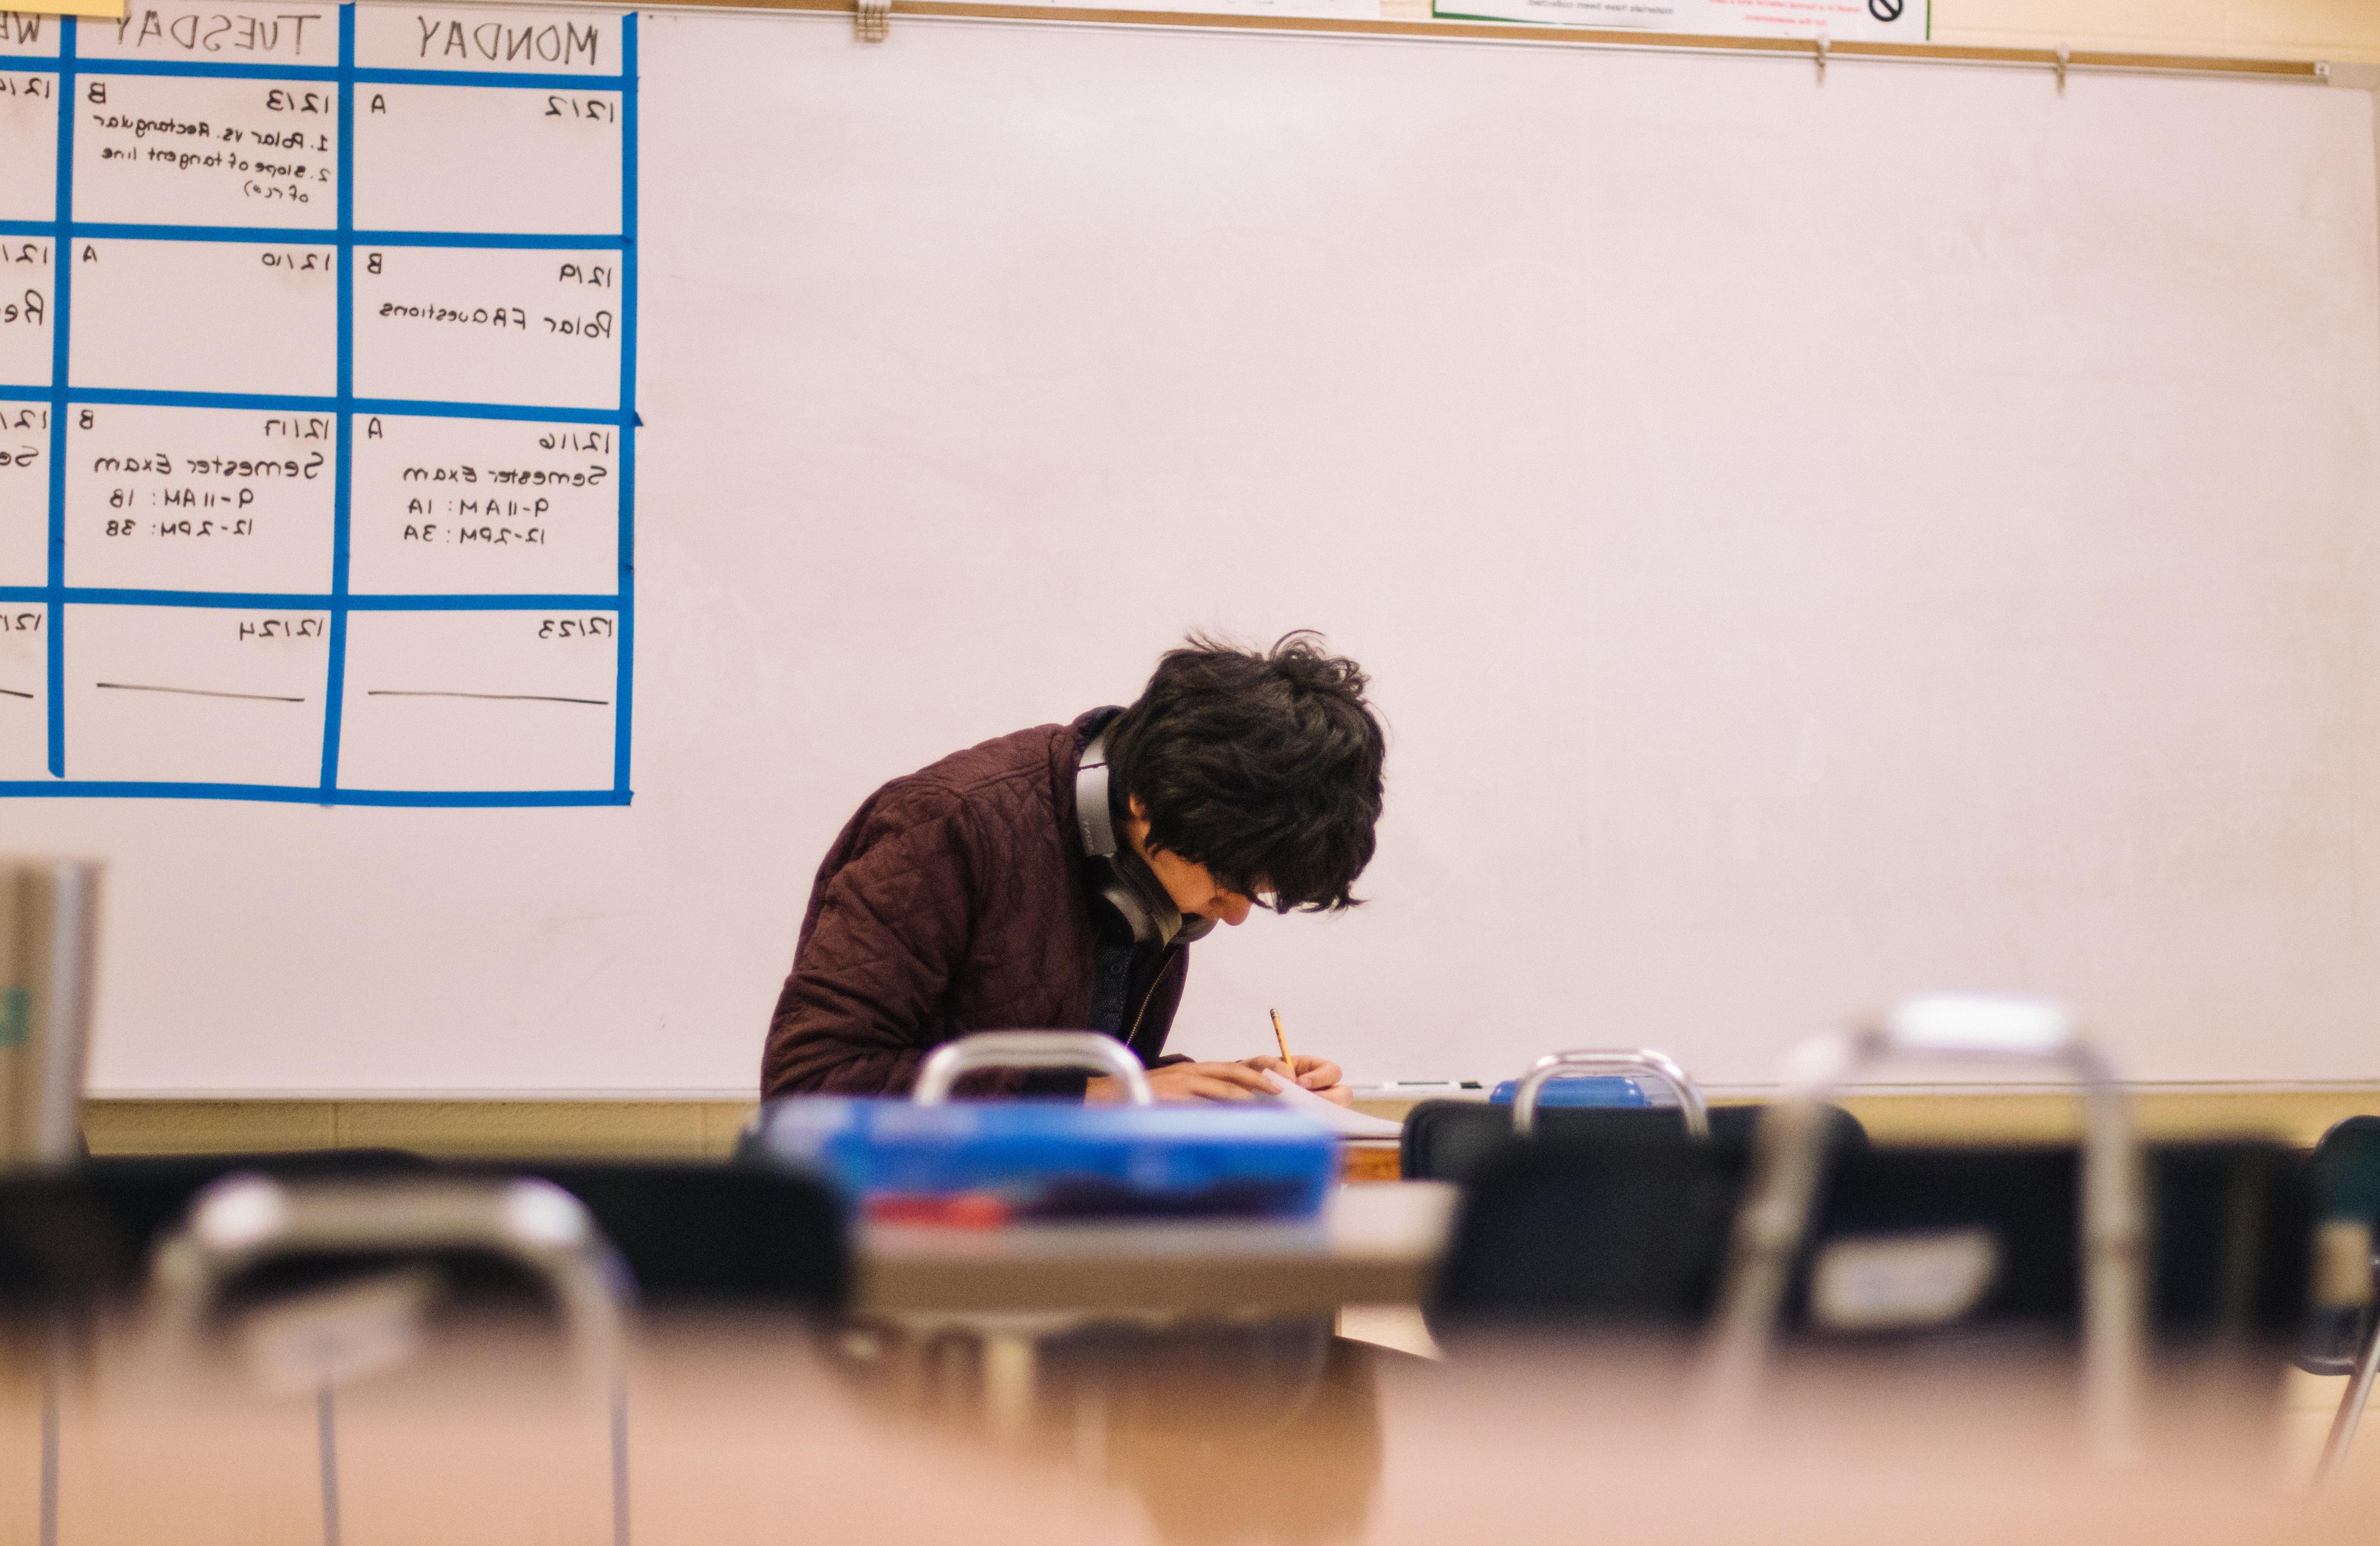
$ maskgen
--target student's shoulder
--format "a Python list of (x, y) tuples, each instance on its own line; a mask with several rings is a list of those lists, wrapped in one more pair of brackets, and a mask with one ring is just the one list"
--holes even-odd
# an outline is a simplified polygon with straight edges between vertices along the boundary
[(989, 740), (944, 757), (924, 768), (886, 784), (873, 801), (878, 817), (901, 826), (944, 820), (959, 815), (1050, 804), (1051, 771), (1062, 752), (1070, 762), (1076, 734), (1073, 726), (1050, 723)]

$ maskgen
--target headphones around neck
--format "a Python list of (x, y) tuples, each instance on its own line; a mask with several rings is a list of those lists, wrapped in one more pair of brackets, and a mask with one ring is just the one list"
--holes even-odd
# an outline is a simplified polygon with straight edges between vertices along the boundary
[(1211, 931), (1215, 920), (1204, 917), (1185, 918), (1146, 864), (1135, 853), (1120, 851), (1112, 819), (1104, 728), (1086, 746), (1077, 772), (1075, 790), (1078, 825), (1084, 851), (1100, 895), (1130, 931), (1134, 943), (1165, 945), (1196, 940)]

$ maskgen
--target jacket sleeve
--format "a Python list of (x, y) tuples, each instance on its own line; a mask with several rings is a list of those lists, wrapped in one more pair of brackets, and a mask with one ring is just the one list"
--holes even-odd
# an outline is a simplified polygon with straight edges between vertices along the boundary
[(938, 1015), (951, 983), (965, 959), (973, 932), (975, 839), (969, 811), (954, 793), (935, 791), (912, 792), (894, 808), (864, 813), (819, 878), (791, 972), (781, 993), (764, 1052), (761, 1084), (763, 1098), (795, 1093), (899, 1093), (911, 1088), (924, 1055), (939, 1038)]

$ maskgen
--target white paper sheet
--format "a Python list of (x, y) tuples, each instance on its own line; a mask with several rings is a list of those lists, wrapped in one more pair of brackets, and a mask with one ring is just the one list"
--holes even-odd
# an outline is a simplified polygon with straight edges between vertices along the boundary
[(1394, 1139), (1402, 1135), (1402, 1123), (1366, 1115), (1334, 1104), (1269, 1069), (1264, 1074), (1285, 1107), (1324, 1125), (1339, 1136), (1354, 1138)]

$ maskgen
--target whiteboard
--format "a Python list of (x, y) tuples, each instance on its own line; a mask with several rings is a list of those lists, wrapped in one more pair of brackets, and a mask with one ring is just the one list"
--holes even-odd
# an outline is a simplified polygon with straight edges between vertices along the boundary
[(868, 790), (962, 744), (1130, 697), (1159, 650), (1194, 626), (1256, 640), (1311, 625), (1370, 667), (1392, 737), (1388, 812), (1362, 910), (1339, 919), (1264, 918), (1199, 947), (1174, 1045), (1218, 1057), (1260, 1050), (1266, 1006), (1361, 1081), (1504, 1075), (1554, 1045), (1658, 1045), (1719, 1085), (1768, 1081), (1791, 1042), (1922, 986), (2018, 986), (2069, 997), (2134, 1078), (2264, 1081), (2380, 1078), (2380, 918), (2369, 898), (2380, 852), (2380, 301), (2370, 97), (2303, 85), (1987, 70), (1695, 55), (911, 20), (871, 47), (841, 18), (647, 13), (642, 19), (633, 802), (623, 808), (385, 809), (139, 800), (0, 800), (0, 845), (110, 860), (94, 1085), (104, 1093), (747, 1093), (817, 858)]

